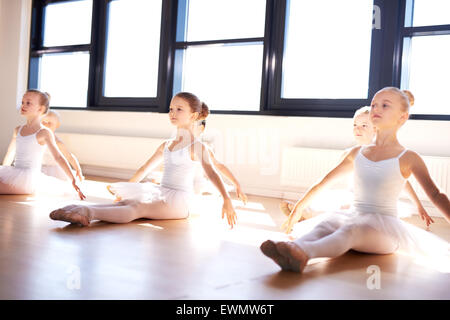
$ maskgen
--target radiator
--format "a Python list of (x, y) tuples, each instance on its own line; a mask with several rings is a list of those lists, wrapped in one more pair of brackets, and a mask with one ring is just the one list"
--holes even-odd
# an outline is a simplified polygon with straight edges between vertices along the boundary
[[(344, 151), (342, 150), (290, 147), (283, 150), (282, 158), (281, 179), (281, 185), (285, 187), (293, 187), (298, 188), (303, 191), (310, 187), (327, 173), (331, 169), (337, 165)], [(450, 195), (450, 158), (444, 157), (426, 156), (422, 156), (426, 164), (432, 178), (441, 191)], [(428, 201), (429, 200), (425, 193), (412, 175), (409, 180), (420, 200)], [(336, 184), (336, 187), (345, 186), (346, 181), (344, 180)]]

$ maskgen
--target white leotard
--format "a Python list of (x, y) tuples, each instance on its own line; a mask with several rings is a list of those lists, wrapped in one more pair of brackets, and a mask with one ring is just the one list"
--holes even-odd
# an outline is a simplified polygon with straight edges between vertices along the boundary
[(401, 174), (399, 163), (399, 159), (406, 153), (407, 149), (401, 152), (398, 156), (380, 161), (370, 161), (362, 152), (365, 148), (361, 147), (354, 161), (354, 197), (353, 204), (356, 211), (364, 213), (375, 213), (394, 216), (397, 216), (398, 200), (401, 192), (407, 180)]

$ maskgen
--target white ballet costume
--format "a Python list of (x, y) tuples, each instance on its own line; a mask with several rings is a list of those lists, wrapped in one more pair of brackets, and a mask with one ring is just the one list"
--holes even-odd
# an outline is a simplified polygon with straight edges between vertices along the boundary
[(36, 192), (39, 186), (39, 190), (64, 192), (68, 191), (68, 187), (71, 187), (67, 183), (63, 183), (59, 180), (48, 176), (42, 173), (41, 170), (43, 154), (47, 148), (46, 145), (40, 145), (37, 140), (36, 136), (39, 130), (33, 134), (25, 136), (21, 135), (22, 125), (18, 131), (16, 139), (16, 152), (13, 166), (0, 166), (0, 180), (2, 183), (10, 185), (16, 194), (32, 194)]
[[(160, 186), (151, 182), (138, 183), (120, 182), (111, 184), (111, 191), (123, 200), (117, 205), (125, 204), (148, 203), (159, 201), (166, 203), (171, 212), (165, 217), (152, 217), (150, 211), (148, 218), (173, 219), (185, 218), (189, 216), (189, 210), (192, 204), (194, 194), (193, 183), (197, 166), (197, 162), (191, 159), (190, 147), (195, 141), (189, 145), (177, 150), (170, 151), (168, 147), (171, 140), (165, 142), (164, 151), (164, 171)], [(95, 217), (89, 216), (90, 219)]]
[(445, 258), (447, 264), (449, 260), (449, 243), (433, 234), (403, 221), (398, 217), (397, 202), (406, 180), (401, 174), (399, 160), (407, 150), (406, 149), (396, 157), (379, 161), (371, 161), (363, 155), (364, 146), (359, 151), (354, 161), (354, 195), (353, 204), (351, 210), (324, 213), (294, 226), (293, 234), (297, 238), (294, 242), (306, 253), (309, 258), (330, 257), (337, 257), (352, 249), (360, 252), (380, 254), (390, 254), (399, 250), (408, 254), (441, 257)]

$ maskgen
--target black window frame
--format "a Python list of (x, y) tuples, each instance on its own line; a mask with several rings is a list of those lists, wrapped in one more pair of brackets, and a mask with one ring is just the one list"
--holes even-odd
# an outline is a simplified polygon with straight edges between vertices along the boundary
[[(443, 25), (413, 26), (414, 0), (400, 0), (400, 14), (399, 18), (400, 24), (397, 40), (396, 39), (397, 46), (395, 55), (396, 59), (395, 64), (397, 68), (393, 77), (396, 85), (400, 87), (401, 85), (403, 74), (402, 75), (403, 67), (403, 55), (410, 50), (409, 46), (404, 47), (404, 39), (409, 38), (424, 36), (446, 35), (450, 35), (450, 24)], [(411, 114), (409, 119), (436, 120), (450, 120), (450, 114)], [(409, 73), (409, 67), (407, 71)]]
[[(43, 47), (43, 8), (50, 3), (75, 1), (77, 0), (32, 0), (32, 22), (31, 27), (28, 87), (35, 87), (37, 76), (36, 67), (32, 62), (32, 58), (47, 53), (82, 51), (89, 51), (90, 59), (87, 107), (51, 107), (55, 109), (101, 111), (148, 112), (167, 113), (173, 92), (175, 64), (175, 51), (189, 46), (200, 45), (248, 42), (263, 42), (263, 56), (260, 101), (259, 111), (212, 110), (212, 114), (232, 114), (345, 118), (351, 118), (358, 107), (369, 105), (372, 97), (378, 90), (386, 86), (400, 86), (402, 62), (403, 38), (408, 34), (443, 32), (440, 28), (427, 28), (421, 27), (407, 28), (404, 24), (408, 0), (374, 0), (374, 4), (380, 8), (381, 16), (381, 29), (372, 29), (371, 63), (369, 75), (370, 79), (368, 99), (281, 99), (282, 64), (286, 14), (286, 0), (266, 0), (266, 12), (264, 36), (257, 38), (223, 39), (203, 41), (176, 41), (177, 28), (186, 21), (176, 21), (187, 12), (179, 12), (179, 5), (189, 0), (162, 0), (162, 7), (160, 53), (157, 98), (103, 97), (103, 90), (107, 19), (107, 6), (112, 0), (93, 0), (93, 7), (91, 33), (91, 41), (90, 45), (53, 47)], [(442, 120), (450, 120), (450, 115), (411, 115), (411, 119)]]

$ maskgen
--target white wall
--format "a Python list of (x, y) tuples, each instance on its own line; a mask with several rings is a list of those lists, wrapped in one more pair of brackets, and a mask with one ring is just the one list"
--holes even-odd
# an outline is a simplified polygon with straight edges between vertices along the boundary
[[(285, 189), (279, 182), (280, 173), (281, 151), (284, 146), (296, 146), (338, 149), (344, 149), (352, 144), (352, 119), (297, 117), (233, 115), (212, 115), (208, 118), (207, 129), (210, 135), (215, 135), (219, 142), (218, 156), (231, 168), (246, 189), (261, 194), (282, 196)], [(0, 105), (1, 109), (0, 126), (0, 156), (4, 155), (13, 127), (22, 121), (18, 116), (15, 107), (25, 90), (29, 48), (30, 0), (0, 0), (0, 74)], [(74, 111), (61, 110), (62, 124), (60, 132), (90, 133), (161, 138), (169, 137), (173, 130), (166, 114), (153, 113)], [(450, 156), (450, 121), (440, 121), (409, 120), (400, 133), (400, 139), (405, 146), (425, 155)], [(150, 155), (153, 150), (144, 150)], [(120, 146), (118, 146), (118, 156), (120, 156)]]
[(0, 0), (0, 113), (0, 154), (2, 159), (12, 135), (13, 129), (21, 120), (16, 108), (20, 103), (23, 93), (26, 88), (27, 80), (26, 80), (28, 64), (29, 32), (29, 26), (31, 7), (31, 1), (27, 0)]

